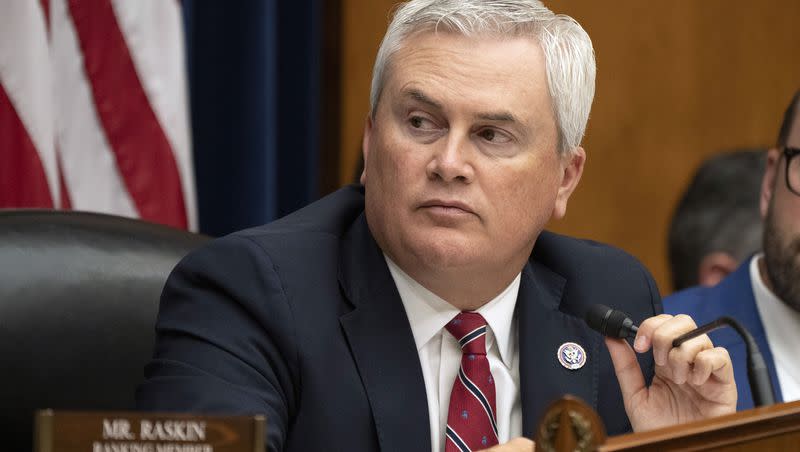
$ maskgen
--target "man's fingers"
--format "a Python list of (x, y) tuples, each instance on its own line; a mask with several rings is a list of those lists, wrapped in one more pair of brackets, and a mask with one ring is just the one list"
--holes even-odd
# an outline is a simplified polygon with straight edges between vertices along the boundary
[(701, 351), (695, 356), (694, 367), (691, 377), (691, 383), (698, 386), (703, 384), (710, 378), (712, 374), (722, 383), (729, 383), (733, 382), (734, 376), (729, 354), (725, 348), (720, 347), (716, 347)]
[[(693, 367), (697, 365), (697, 358), (698, 354), (714, 347), (707, 335), (703, 335), (685, 342), (679, 347), (672, 348), (668, 351), (668, 362), (671, 369), (672, 380), (678, 384), (682, 384), (689, 380)], [(671, 342), (667, 345), (671, 347)]]
[(604, 338), (608, 348), (624, 400), (627, 403), (637, 393), (645, 388), (645, 381), (640, 367), (636, 358), (636, 354), (629, 344), (622, 339)]
[(657, 316), (648, 318), (640, 324), (634, 343), (635, 350), (639, 353), (643, 353), (649, 350), (652, 344), (653, 332), (661, 325), (672, 318), (672, 315), (662, 314)]
[(533, 441), (527, 438), (521, 437), (517, 437), (505, 443), (497, 445), (481, 452), (534, 452), (534, 447), (535, 445)]
[[(659, 323), (657, 327), (652, 331), (652, 346), (654, 359), (657, 365), (662, 366), (668, 365), (670, 356), (669, 356), (673, 349), (672, 344), (673, 340), (677, 337), (696, 328), (696, 324), (689, 316), (681, 314), (667, 319)], [(710, 341), (705, 335), (695, 339), (700, 341), (707, 340), (710, 349)], [(685, 358), (685, 352), (679, 352), (680, 357)], [(693, 361), (690, 358), (689, 362)]]

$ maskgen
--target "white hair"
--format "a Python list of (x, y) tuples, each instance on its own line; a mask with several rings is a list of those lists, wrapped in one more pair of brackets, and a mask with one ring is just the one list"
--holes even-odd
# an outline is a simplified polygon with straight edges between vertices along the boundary
[(492, 35), (530, 36), (538, 41), (544, 53), (548, 85), (558, 131), (560, 152), (564, 154), (570, 153), (580, 145), (587, 124), (595, 89), (595, 61), (593, 48), (589, 36), (575, 20), (568, 16), (555, 14), (537, 0), (412, 0), (398, 7), (380, 46), (373, 70), (370, 101), (372, 116), (376, 112), (392, 55), (402, 47), (404, 40), (416, 33), (444, 31), (458, 33), (465, 36)]

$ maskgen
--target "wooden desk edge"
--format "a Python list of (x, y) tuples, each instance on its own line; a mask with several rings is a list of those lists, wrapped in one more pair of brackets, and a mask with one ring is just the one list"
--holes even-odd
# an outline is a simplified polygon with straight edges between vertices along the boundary
[(634, 433), (610, 437), (603, 445), (598, 448), (598, 452), (607, 452), (627, 450), (634, 450), (638, 447), (667, 447), (676, 446), (687, 447), (694, 442), (702, 440), (704, 447), (716, 447), (750, 441), (757, 439), (795, 431), (800, 433), (800, 401), (796, 401), (748, 410), (720, 417), (644, 432)]

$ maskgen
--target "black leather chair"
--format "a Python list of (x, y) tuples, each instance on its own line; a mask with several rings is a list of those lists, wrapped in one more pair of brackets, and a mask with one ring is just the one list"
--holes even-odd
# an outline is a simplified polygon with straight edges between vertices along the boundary
[(208, 237), (141, 221), (108, 215), (80, 212), (32, 210), (0, 210), (0, 448), (4, 451), (32, 451), (33, 414), (35, 409), (48, 408), (84, 410), (133, 410), (135, 386), (143, 379), (143, 368), (152, 354), (155, 321), (160, 293), (170, 271), (185, 254), (206, 241)]

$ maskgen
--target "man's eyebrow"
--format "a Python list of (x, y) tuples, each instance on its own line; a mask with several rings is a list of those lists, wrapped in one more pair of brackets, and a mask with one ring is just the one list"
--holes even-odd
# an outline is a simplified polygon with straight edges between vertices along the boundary
[[(520, 122), (512, 113), (505, 111), (498, 111), (496, 112), (492, 112), (478, 113), (475, 117), (482, 120), (498, 122), (508, 122), (515, 123)], [(403, 92), (403, 95), (411, 98), (416, 101), (423, 103), (439, 110), (443, 109), (443, 105), (434, 100), (418, 89), (409, 89)]]
[(402, 93), (406, 96), (411, 98), (416, 101), (423, 103), (429, 106), (440, 110), (443, 109), (442, 105), (438, 102), (435, 101), (422, 92), (416, 89), (410, 89)]
[(480, 113), (475, 117), (483, 120), (499, 122), (519, 122), (515, 116), (509, 112), (503, 111), (496, 112)]

